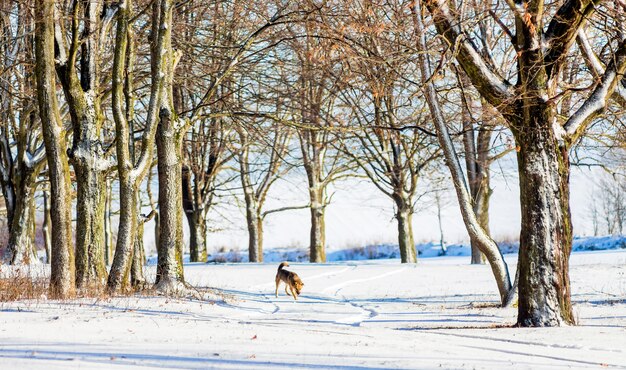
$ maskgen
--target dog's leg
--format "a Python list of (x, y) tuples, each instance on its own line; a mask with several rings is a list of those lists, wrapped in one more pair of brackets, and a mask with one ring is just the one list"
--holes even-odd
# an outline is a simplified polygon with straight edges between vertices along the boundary
[(291, 293), (295, 301), (296, 299), (297, 301), (297, 295), (293, 287), (290, 286)]
[(285, 290), (285, 291), (287, 295), (291, 295), (291, 293), (287, 290), (291, 287), (287, 284), (286, 283)]
[(278, 291), (280, 280), (277, 275), (275, 280), (276, 284), (276, 287), (275, 296), (278, 297)]

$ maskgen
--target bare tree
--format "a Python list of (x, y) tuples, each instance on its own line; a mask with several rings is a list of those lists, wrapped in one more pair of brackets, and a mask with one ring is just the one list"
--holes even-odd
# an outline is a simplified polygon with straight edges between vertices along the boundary
[[(231, 87), (233, 74), (240, 70), (248, 71), (255, 62), (259, 46), (264, 46), (264, 35), (273, 27), (289, 22), (289, 18), (301, 11), (285, 12), (285, 5), (266, 7), (264, 3), (240, 1), (217, 1), (204, 7), (184, 6), (180, 8), (181, 17), (188, 20), (187, 26), (180, 30), (182, 40), (177, 38), (176, 43), (185, 56), (174, 80), (173, 101), (175, 109), (186, 122), (179, 127), (182, 136), (191, 128), (186, 144), (186, 166), (182, 176), (172, 177), (172, 180), (182, 179), (183, 205), (191, 231), (191, 260), (206, 260), (206, 217), (215, 195), (217, 176), (223, 166), (234, 154), (224, 152), (230, 140), (230, 130), (226, 118), (242, 112), (232, 112), (232, 95), (236, 93)], [(251, 12), (262, 23), (247, 22)], [(206, 63), (199, 64), (194, 62), (204, 58)], [(234, 50), (225, 55), (224, 50)], [(164, 215), (161, 208), (161, 222)], [(198, 44), (206, 46), (198, 49)]]
[[(238, 154), (238, 160), (240, 168), (240, 176), (243, 189), (246, 211), (246, 218), (249, 238), (248, 249), (250, 262), (263, 262), (263, 220), (266, 214), (262, 211), (269, 191), (272, 185), (284, 174), (280, 171), (282, 162), (287, 152), (289, 140), (291, 136), (289, 130), (276, 124), (266, 128), (258, 124), (258, 129), (252, 130), (248, 127), (238, 127), (237, 129), (240, 140), (240, 146)], [(254, 143), (261, 147), (255, 150)], [(251, 159), (251, 153), (255, 159)]]
[[(117, 25), (113, 65), (112, 94), (113, 116), (116, 128), (116, 147), (118, 166), (118, 176), (120, 184), (120, 214), (116, 247), (107, 285), (109, 290), (117, 291), (128, 286), (134, 248), (137, 237), (138, 208), (137, 197), (138, 188), (146, 173), (151, 167), (157, 122), (163, 88), (163, 77), (166, 71), (166, 66), (174, 61), (165, 57), (169, 45), (165, 39), (171, 36), (170, 29), (171, 21), (172, 3), (167, 0), (162, 0), (154, 3), (152, 18), (152, 31), (153, 37), (151, 47), (151, 86), (142, 140), (141, 151), (136, 161), (132, 161), (130, 151), (131, 146), (130, 139), (128, 110), (133, 108), (127, 106), (124, 110), (124, 102), (129, 100), (129, 88), (127, 84), (131, 84), (133, 75), (129, 74), (132, 64), (127, 62), (129, 43), (132, 37), (130, 20), (133, 7), (131, 0), (125, 0), (117, 11)], [(125, 86), (128, 93), (124, 94)]]
[(52, 236), (50, 291), (51, 297), (65, 298), (74, 294), (75, 286), (74, 253), (72, 248), (71, 199), (69, 165), (66, 150), (65, 131), (59, 113), (56, 92), (54, 41), (55, 0), (42, 0), (35, 8), (35, 72), (37, 84), (37, 95), (48, 164), (51, 194), (51, 216)]
[(104, 11), (103, 1), (92, 1), (82, 0), (72, 2), (66, 7), (58, 7), (55, 25), (55, 65), (58, 77), (63, 89), (73, 128), (72, 145), (67, 155), (74, 169), (77, 187), (76, 212), (76, 284), (78, 289), (94, 284), (103, 284), (106, 279), (106, 270), (104, 256), (104, 224), (106, 183), (105, 176), (111, 165), (105, 158), (102, 137), (102, 126), (104, 119), (101, 109), (101, 93), (99, 85), (102, 49), (101, 45), (114, 13), (111, 9)]
[(601, 221), (606, 228), (607, 234), (618, 235), (623, 235), (624, 231), (624, 223), (626, 220), (626, 181), (622, 174), (612, 174), (614, 175), (603, 174), (597, 181), (595, 189), (591, 195), (593, 223), (595, 235), (597, 235), (597, 229)]
[(326, 262), (326, 253), (325, 210), (329, 203), (328, 186), (335, 181), (344, 176), (350, 168), (343, 155), (330, 144), (336, 137), (333, 133), (333, 127), (338, 123), (333, 116), (337, 97), (335, 91), (339, 88), (340, 78), (338, 74), (339, 49), (332, 47), (332, 43), (322, 37), (320, 26), (316, 21), (317, 13), (306, 14), (303, 21), (289, 25), (289, 52), (295, 57), (291, 66), (298, 80), (287, 82), (286, 86), (292, 85), (293, 90), (285, 92), (285, 96), (291, 96), (290, 107), (292, 111), (292, 122), (297, 122), (297, 133), (302, 155), (302, 160), (309, 187), (310, 211), (311, 215), (310, 246), (310, 262)]
[(418, 261), (414, 242), (412, 219), (416, 203), (421, 196), (418, 192), (418, 183), (432, 168), (433, 163), (440, 153), (434, 135), (421, 127), (425, 125), (425, 106), (417, 93), (420, 89), (413, 81), (415, 56), (407, 46), (412, 40), (413, 33), (407, 22), (402, 4), (386, 4), (386, 12), (376, 12), (380, 5), (371, 1), (345, 3), (346, 13), (350, 15), (342, 25), (332, 25), (334, 29), (349, 29), (352, 24), (359, 24), (353, 30), (339, 35), (347, 69), (351, 72), (346, 79), (347, 86), (341, 89), (341, 98), (354, 124), (354, 134), (341, 135), (352, 140), (344, 145), (345, 151), (379, 190), (394, 202), (401, 262), (412, 263)]
[(427, 53), (426, 35), (422, 17), (418, 10), (420, 6), (419, 0), (412, 5), (411, 10), (415, 26), (417, 51), (419, 60), (419, 66), (424, 87), (426, 100), (437, 131), (437, 135), (448, 167), (452, 176), (452, 181), (454, 185), (465, 225), (470, 237), (485, 255), (490, 265), (497, 284), (501, 302), (503, 306), (511, 303), (515, 290), (512, 285), (507, 266), (497, 245), (479, 224), (472, 206), (472, 201), (458, 157), (446, 124), (433, 79), (434, 74), (430, 66), (430, 59)]
[(14, 264), (37, 262), (33, 231), (35, 225), (34, 208), (36, 182), (45, 162), (45, 152), (37, 117), (36, 101), (33, 97), (35, 81), (33, 68), (34, 56), (32, 31), (34, 26), (33, 19), (29, 15), (29, 4), (25, 2), (5, 2), (0, 7), (0, 37), (3, 41), (0, 45), (0, 68), (2, 72), (0, 76), (0, 182), (6, 206), (9, 231), (8, 249), (10, 254), (9, 261)]
[[(626, 41), (620, 35), (611, 35), (611, 29), (602, 30), (612, 48), (606, 67), (589, 95), (582, 99), (582, 104), (562, 121), (557, 117), (560, 96), (571, 92), (560, 84), (563, 66), (580, 30), (590, 23), (585, 21), (593, 16), (601, 2), (586, 0), (565, 0), (546, 8), (542, 0), (533, 0), (518, 2), (508, 1), (507, 18), (497, 16), (499, 25), (508, 37), (503, 43), (505, 49), (513, 48), (515, 52), (492, 56), (477, 46), (461, 18), (467, 15), (457, 11), (456, 5), (444, 0), (426, 0), (425, 4), (431, 15), (438, 33), (453, 47), (455, 57), (481, 96), (501, 113), (515, 136), (517, 146), (522, 216), (520, 242), (518, 326), (551, 326), (574, 323), (570, 294), (568, 266), (572, 243), (572, 232), (569, 202), (569, 163), (568, 150), (581, 136), (591, 121), (601, 113), (608, 104), (626, 68)], [(494, 58), (516, 58), (514, 71), (498, 71), (498, 65), (509, 66), (509, 63), (497, 63)], [(602, 13), (620, 23), (619, 9), (606, 7)], [(515, 32), (511, 32), (506, 24), (508, 18), (514, 21)], [(508, 74), (518, 77), (516, 84), (509, 83)]]

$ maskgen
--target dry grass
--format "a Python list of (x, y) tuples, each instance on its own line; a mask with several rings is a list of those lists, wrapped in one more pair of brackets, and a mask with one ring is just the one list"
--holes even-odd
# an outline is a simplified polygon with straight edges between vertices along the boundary
[(45, 276), (35, 273), (28, 268), (14, 268), (6, 266), (0, 266), (0, 302), (5, 302), (32, 299), (39, 299), (47, 297), (49, 281)]
[[(34, 267), (26, 266), (14, 266), (0, 265), (0, 303), (9, 302), (31, 300), (37, 301), (49, 299), (49, 276), (41, 264)], [(105, 299), (115, 297), (152, 296), (158, 295), (151, 284), (145, 284), (139, 287), (130, 287), (114, 294), (107, 291), (105, 281), (100, 284), (95, 283), (83, 287), (75, 292), (69, 299), (93, 298), (100, 299)]]

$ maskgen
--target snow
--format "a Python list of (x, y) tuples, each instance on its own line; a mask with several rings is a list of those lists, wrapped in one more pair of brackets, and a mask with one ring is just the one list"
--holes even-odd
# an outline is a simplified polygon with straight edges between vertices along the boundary
[[(417, 265), (400, 264), (397, 259), (337, 262), (325, 264), (291, 263), (290, 270), (297, 272), (306, 284), (297, 302), (286, 296), (282, 286), (278, 298), (274, 297), (276, 263), (252, 264), (185, 264), (186, 280), (203, 292), (210, 288), (204, 299), (176, 299), (154, 296), (145, 296), (75, 300), (63, 302), (44, 300), (0, 303), (0, 369), (148, 369), (152, 368), (203, 369), (293, 369), (455, 368), (500, 369), (505, 367), (524, 369), (581, 368), (626, 368), (626, 249), (574, 252), (571, 257), (572, 298), (579, 325), (575, 327), (521, 329), (508, 327), (516, 322), (516, 308), (497, 308), (497, 290), (488, 266), (469, 265), (467, 256), (422, 258)], [(513, 275), (517, 255), (507, 253), (506, 258)], [(154, 278), (154, 266), (149, 266), (149, 277)]]
[[(397, 244), (378, 244), (355, 248), (327, 251), (327, 261), (331, 262), (346, 261), (353, 261), (383, 259), (397, 259), (401, 257)], [(574, 237), (572, 249), (576, 251), (587, 251), (617, 249), (626, 249), (626, 236), (613, 236), (585, 237)], [(308, 249), (304, 248), (272, 248), (264, 251), (264, 261), (269, 262), (293, 261), (300, 262), (305, 262), (309, 260)], [(232, 250), (214, 253), (208, 257), (209, 262), (248, 262), (248, 256), (247, 251)], [(420, 258), (428, 258), (442, 256), (441, 245), (430, 242), (416, 246)], [(446, 246), (446, 256), (471, 256), (471, 250), (468, 244), (453, 244)], [(519, 249), (519, 242), (500, 242), (499, 247), (503, 254), (517, 253)], [(149, 264), (156, 264), (156, 254), (149, 259)]]

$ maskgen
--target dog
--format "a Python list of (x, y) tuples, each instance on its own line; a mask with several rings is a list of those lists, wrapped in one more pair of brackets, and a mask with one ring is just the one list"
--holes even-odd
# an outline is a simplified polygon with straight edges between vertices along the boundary
[[(293, 296), (294, 300), (297, 300), (297, 297), (300, 293), (304, 284), (297, 274), (293, 272), (282, 269), (289, 266), (288, 262), (283, 262), (279, 265), (275, 280), (276, 284), (276, 297), (278, 297), (278, 291), (279, 285), (281, 281), (286, 284), (285, 288), (285, 292), (289, 295)], [(291, 290), (291, 295), (289, 291), (289, 290)]]

